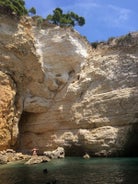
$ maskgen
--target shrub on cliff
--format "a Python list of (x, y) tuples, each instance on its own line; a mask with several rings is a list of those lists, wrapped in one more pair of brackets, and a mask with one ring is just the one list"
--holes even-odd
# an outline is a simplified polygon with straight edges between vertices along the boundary
[(35, 15), (36, 14), (36, 10), (33, 6), (31, 9), (30, 8), (28, 12), (32, 15)]
[(79, 16), (73, 12), (69, 12), (66, 14), (64, 14), (62, 9), (58, 8), (57, 8), (53, 11), (53, 15), (49, 14), (46, 18), (47, 21), (48, 19), (49, 23), (51, 23), (61, 26), (73, 26), (73, 27), (77, 25), (82, 26), (85, 24), (85, 19), (83, 17)]
[(28, 12), (26, 8), (25, 9), (25, 4), (24, 0), (0, 0), (0, 12), (3, 13), (7, 14), (12, 15), (20, 16), (28, 14)]
[(19, 17), (21, 16), (31, 14), (29, 15), (34, 15), (36, 14), (36, 10), (33, 6), (31, 9), (27, 10), (25, 7), (25, 1), (23, 0), (0, 0), (0, 12), (6, 14)]
[(97, 41), (91, 43), (92, 48), (96, 49), (98, 46), (99, 42)]
[(128, 46), (129, 43), (130, 45), (132, 41), (132, 37), (131, 33), (129, 33), (126, 35), (118, 38), (116, 42), (117, 42), (117, 45), (122, 46)]

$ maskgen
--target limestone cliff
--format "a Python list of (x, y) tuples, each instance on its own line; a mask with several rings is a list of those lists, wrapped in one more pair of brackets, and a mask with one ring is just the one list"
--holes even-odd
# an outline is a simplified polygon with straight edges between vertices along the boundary
[[(1, 15), (0, 18), (0, 105), (0, 150), (10, 147), (14, 147), (26, 152), (36, 145), (39, 149), (41, 153), (46, 150), (52, 150), (62, 145), (66, 150), (66, 154), (83, 154), (87, 152), (92, 155), (102, 156), (118, 154), (124, 154), (124, 151), (131, 149), (138, 145), (137, 138), (138, 128), (138, 58), (138, 33), (133, 33), (123, 37), (114, 39), (107, 43), (100, 43), (97, 49), (93, 49), (85, 39), (72, 29), (68, 28), (61, 28), (54, 26), (46, 26), (45, 28), (37, 27), (31, 18), (24, 18), (19, 22)], [(134, 153), (137, 150), (133, 149)]]

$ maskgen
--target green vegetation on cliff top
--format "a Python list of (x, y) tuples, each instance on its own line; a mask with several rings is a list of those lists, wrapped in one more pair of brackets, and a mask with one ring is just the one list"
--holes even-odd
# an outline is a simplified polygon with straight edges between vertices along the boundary
[(1, 0), (0, 1), (0, 12), (3, 13), (10, 15), (16, 16), (19, 17), (25, 15), (27, 15), (28, 14), (28, 10), (25, 8), (25, 4), (24, 0), (3, 0), (5, 1)]
[[(64, 26), (71, 26), (73, 27), (77, 25), (82, 26), (85, 24), (85, 19), (83, 17), (79, 16), (73, 12), (69, 12), (65, 14), (64, 14), (62, 9), (58, 8), (57, 8), (53, 11), (53, 15), (49, 14), (46, 18), (47, 19), (43, 19), (43, 18), (39, 16), (43, 20), (47, 20), (49, 23), (58, 25), (63, 27)], [(36, 13), (36, 9), (33, 7), (29, 10), (26, 9), (25, 5), (25, 1), (23, 0), (0, 0), (0, 13), (6, 14), (11, 16), (20, 17), (24, 15), (35, 15)]]
[(61, 26), (72, 26), (74, 27), (76, 25), (83, 26), (85, 24), (85, 20), (84, 18), (79, 16), (73, 12), (69, 12), (65, 14), (63, 13), (62, 9), (58, 8), (57, 8), (53, 11), (53, 15), (49, 14), (46, 19), (47, 20), (51, 23)]

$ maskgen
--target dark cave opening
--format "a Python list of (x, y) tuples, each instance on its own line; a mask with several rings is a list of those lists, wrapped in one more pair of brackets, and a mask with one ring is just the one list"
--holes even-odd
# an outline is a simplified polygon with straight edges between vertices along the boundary
[(64, 147), (65, 151), (65, 155), (68, 156), (83, 156), (85, 154), (85, 150), (82, 146), (78, 145), (80, 146), (74, 145), (70, 146), (72, 147), (68, 146)]
[(17, 140), (16, 147), (16, 151), (20, 152), (20, 151), (26, 154), (28, 152), (26, 150), (22, 150), (22, 136), (24, 136), (24, 132), (26, 131), (26, 128), (25, 128), (28, 121), (28, 117), (29, 118), (31, 113), (30, 113), (23, 111), (21, 115), (20, 120), (18, 125), (19, 133)]
[(25, 123), (26, 121), (27, 123), (28, 116), (28, 112), (23, 111), (20, 119), (19, 123), (18, 127), (19, 125), (19, 132), (20, 134), (23, 130), (23, 127)]
[(128, 134), (127, 141), (124, 147), (124, 154), (122, 155), (129, 157), (138, 157), (138, 124), (134, 124), (131, 129), (129, 133)]

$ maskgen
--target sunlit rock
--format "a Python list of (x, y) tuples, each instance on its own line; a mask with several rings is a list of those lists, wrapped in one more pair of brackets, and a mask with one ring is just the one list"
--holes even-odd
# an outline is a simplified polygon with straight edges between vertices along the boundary
[[(38, 27), (33, 23), (31, 18), (24, 18), (19, 22), (4, 16), (0, 16), (0, 75), (1, 79), (0, 83), (1, 87), (0, 104), (0, 150), (7, 148), (14, 147), (24, 152), (28, 152), (34, 147), (38, 147), (40, 152), (53, 150), (60, 146), (64, 147), (66, 154), (77, 154), (83, 156), (86, 152), (91, 156), (99, 156), (118, 155), (123, 154), (128, 142), (131, 145), (131, 141), (129, 141), (133, 131), (136, 141), (138, 132), (133, 130), (135, 125), (137, 128), (138, 118), (138, 73), (138, 61), (137, 57), (138, 53), (138, 33), (134, 33), (115, 39), (108, 43), (100, 43), (97, 49), (93, 49), (85, 38), (81, 36), (77, 32), (70, 28), (62, 28), (55, 26), (42, 28)], [(138, 144), (134, 141), (131, 146), (135, 143), (136, 148)]]

